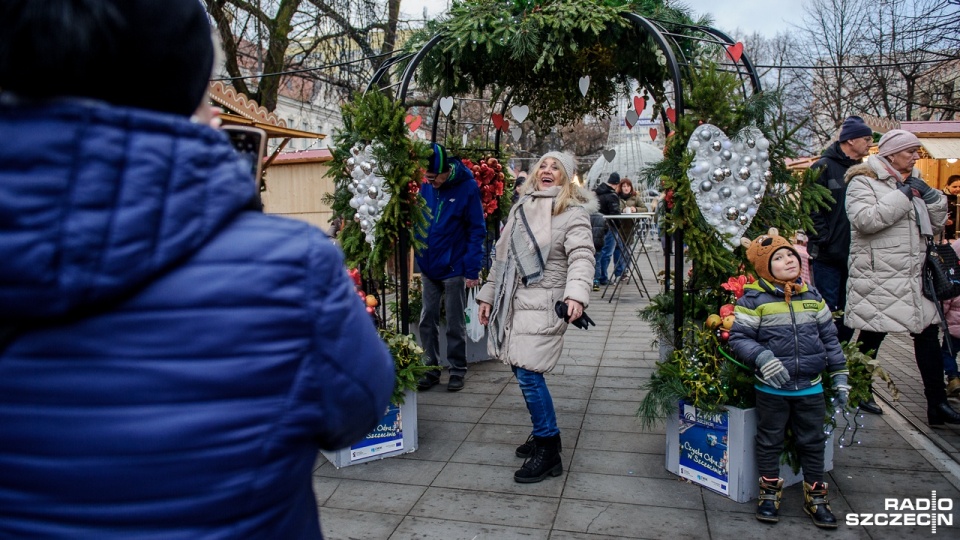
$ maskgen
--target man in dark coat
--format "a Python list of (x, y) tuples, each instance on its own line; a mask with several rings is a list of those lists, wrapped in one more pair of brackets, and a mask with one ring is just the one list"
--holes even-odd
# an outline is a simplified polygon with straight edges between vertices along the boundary
[[(846, 191), (845, 174), (850, 167), (859, 163), (869, 154), (869, 149), (873, 141), (872, 130), (859, 116), (850, 116), (843, 121), (837, 141), (825, 149), (821, 158), (812, 167), (820, 171), (817, 183), (829, 189), (835, 201), (829, 208), (819, 210), (811, 215), (815, 229), (810, 235), (808, 252), (812, 260), (813, 282), (832, 312), (845, 310), (851, 231), (845, 207)], [(835, 319), (840, 342), (849, 341), (853, 335), (853, 330), (844, 325), (842, 317)], [(883, 411), (877, 406), (872, 405), (872, 401), (860, 407), (864, 410), (878, 414)]]
[[(604, 215), (620, 215), (619, 199), (616, 188), (620, 181), (620, 175), (616, 172), (612, 172), (606, 183), (599, 185), (595, 190), (598, 200), (600, 213)], [(599, 287), (608, 283), (608, 277), (607, 273), (616, 243), (613, 232), (609, 230), (605, 233), (603, 246), (600, 253), (596, 259), (596, 263), (593, 290), (599, 290)]]
[[(486, 234), (485, 223), (480, 191), (473, 174), (459, 159), (448, 155), (446, 148), (439, 144), (432, 143), (433, 154), (429, 161), (421, 193), (426, 204), (424, 212), (429, 222), (425, 236), (419, 238), (426, 246), (415, 254), (423, 282), (422, 310), (419, 329), (428, 365), (438, 366), (440, 361), (439, 338), (442, 301), (446, 316), (447, 360), (451, 366), (447, 387), (448, 391), (462, 390), (467, 367), (466, 352), (466, 329), (464, 315), (467, 289), (478, 286), (483, 257), (483, 244)], [(418, 384), (419, 391), (426, 391), (439, 383), (439, 374), (435, 371), (423, 376)]]

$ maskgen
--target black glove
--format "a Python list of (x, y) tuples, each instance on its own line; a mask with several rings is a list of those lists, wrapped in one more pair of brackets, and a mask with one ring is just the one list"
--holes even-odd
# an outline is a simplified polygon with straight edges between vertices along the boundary
[[(575, 320), (572, 324), (576, 327), (586, 330), (588, 330), (591, 325), (596, 326), (595, 322), (587, 315), (584, 311), (579, 318)], [(566, 303), (558, 301), (555, 305), (555, 311), (559, 318), (563, 319), (565, 322), (570, 323), (570, 319), (567, 313), (567, 307)]]
[(898, 187), (898, 190), (905, 194), (907, 196), (908, 200), (912, 201), (913, 195), (913, 189), (908, 185), (905, 184)]
[(910, 177), (906, 179), (905, 184), (910, 187), (917, 190), (919, 192), (925, 203), (930, 204), (938, 202), (940, 198), (940, 194), (920, 179), (915, 177)]

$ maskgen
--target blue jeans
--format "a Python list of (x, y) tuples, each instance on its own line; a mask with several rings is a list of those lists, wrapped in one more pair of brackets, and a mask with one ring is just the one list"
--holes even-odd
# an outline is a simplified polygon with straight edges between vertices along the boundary
[(599, 255), (596, 259), (596, 264), (594, 281), (605, 285), (608, 281), (608, 275), (607, 273), (616, 243), (614, 233), (608, 230), (605, 234), (603, 246)]
[(559, 434), (555, 411), (550, 393), (546, 385), (543, 373), (530, 371), (513, 365), (512, 370), (518, 382), (533, 423), (533, 435), (537, 437), (549, 437)]
[[(948, 334), (943, 339), (941, 350), (943, 359), (943, 370), (948, 377), (955, 377), (960, 376), (960, 371), (958, 371), (958, 365), (956, 359), (957, 353), (960, 352), (960, 339)], [(949, 338), (951, 347), (952, 345), (953, 354), (950, 353), (947, 341)]]
[[(812, 260), (813, 279), (816, 287), (831, 311), (844, 310), (846, 301), (846, 288), (848, 277), (848, 268), (844, 265), (835, 265)], [(854, 330), (844, 325), (842, 319), (835, 319), (838, 341), (843, 342), (849, 342), (853, 335)]]

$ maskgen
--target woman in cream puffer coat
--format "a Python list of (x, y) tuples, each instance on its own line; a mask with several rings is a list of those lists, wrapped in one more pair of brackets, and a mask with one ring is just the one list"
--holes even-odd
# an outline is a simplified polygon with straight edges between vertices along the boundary
[(851, 167), (847, 173), (846, 211), (851, 224), (851, 237), (845, 325), (859, 330), (860, 351), (876, 353), (887, 332), (909, 332), (914, 339), (915, 357), (924, 385), (924, 392), (927, 399), (929, 424), (960, 423), (960, 415), (947, 404), (938, 336), (939, 317), (935, 304), (922, 295), (921, 277), (926, 245), (923, 234), (932, 236), (941, 232), (946, 219), (947, 199), (942, 193), (926, 185), (914, 167), (920, 146), (919, 140), (912, 134), (903, 130), (891, 130), (880, 139), (877, 155), (870, 156), (865, 163)]
[(496, 247), (496, 257), (489, 278), (478, 295), (480, 322), (488, 326), (488, 352), (511, 366), (521, 388), (533, 425), (532, 436), (517, 451), (517, 456), (529, 458), (514, 476), (517, 482), (530, 483), (561, 474), (560, 437), (551, 396), (543, 375), (553, 369), (559, 360), (568, 323), (558, 317), (555, 307), (558, 302), (563, 303), (571, 322), (581, 317), (588, 303), (594, 271), (594, 246), (589, 216), (596, 206), (595, 197), (572, 183), (575, 160), (567, 153), (551, 152), (544, 155), (535, 167), (520, 199), (511, 211)]

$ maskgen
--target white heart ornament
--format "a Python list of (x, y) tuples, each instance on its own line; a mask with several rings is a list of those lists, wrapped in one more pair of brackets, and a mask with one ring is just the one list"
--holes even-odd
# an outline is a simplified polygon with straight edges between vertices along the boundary
[(632, 129), (633, 126), (636, 125), (639, 119), (639, 115), (636, 111), (631, 109), (626, 112), (625, 117), (625, 121), (628, 129)]
[(579, 89), (582, 95), (585, 97), (589, 88), (590, 82), (590, 76), (584, 76), (579, 79)]
[(515, 141), (519, 141), (520, 138), (522, 134), (522, 129), (519, 127), (514, 127), (510, 129), (510, 132), (512, 136)]
[(731, 140), (718, 127), (708, 124), (702, 124), (695, 129), (686, 147), (696, 155), (687, 172), (698, 206), (704, 218), (724, 239), (728, 249), (733, 250), (749, 226), (756, 213), (764, 194), (770, 165), (769, 156), (769, 142), (757, 127), (748, 127), (741, 131)]
[(526, 118), (529, 112), (529, 107), (525, 105), (519, 105), (511, 107), (511, 112), (515, 120), (519, 123), (523, 122)]
[(607, 162), (612, 162), (616, 155), (616, 151), (612, 149), (608, 150), (605, 150), (601, 153)]
[(454, 103), (454, 99), (450, 95), (445, 97), (441, 97), (439, 101), (440, 109), (444, 116), (448, 116), (452, 109)]

